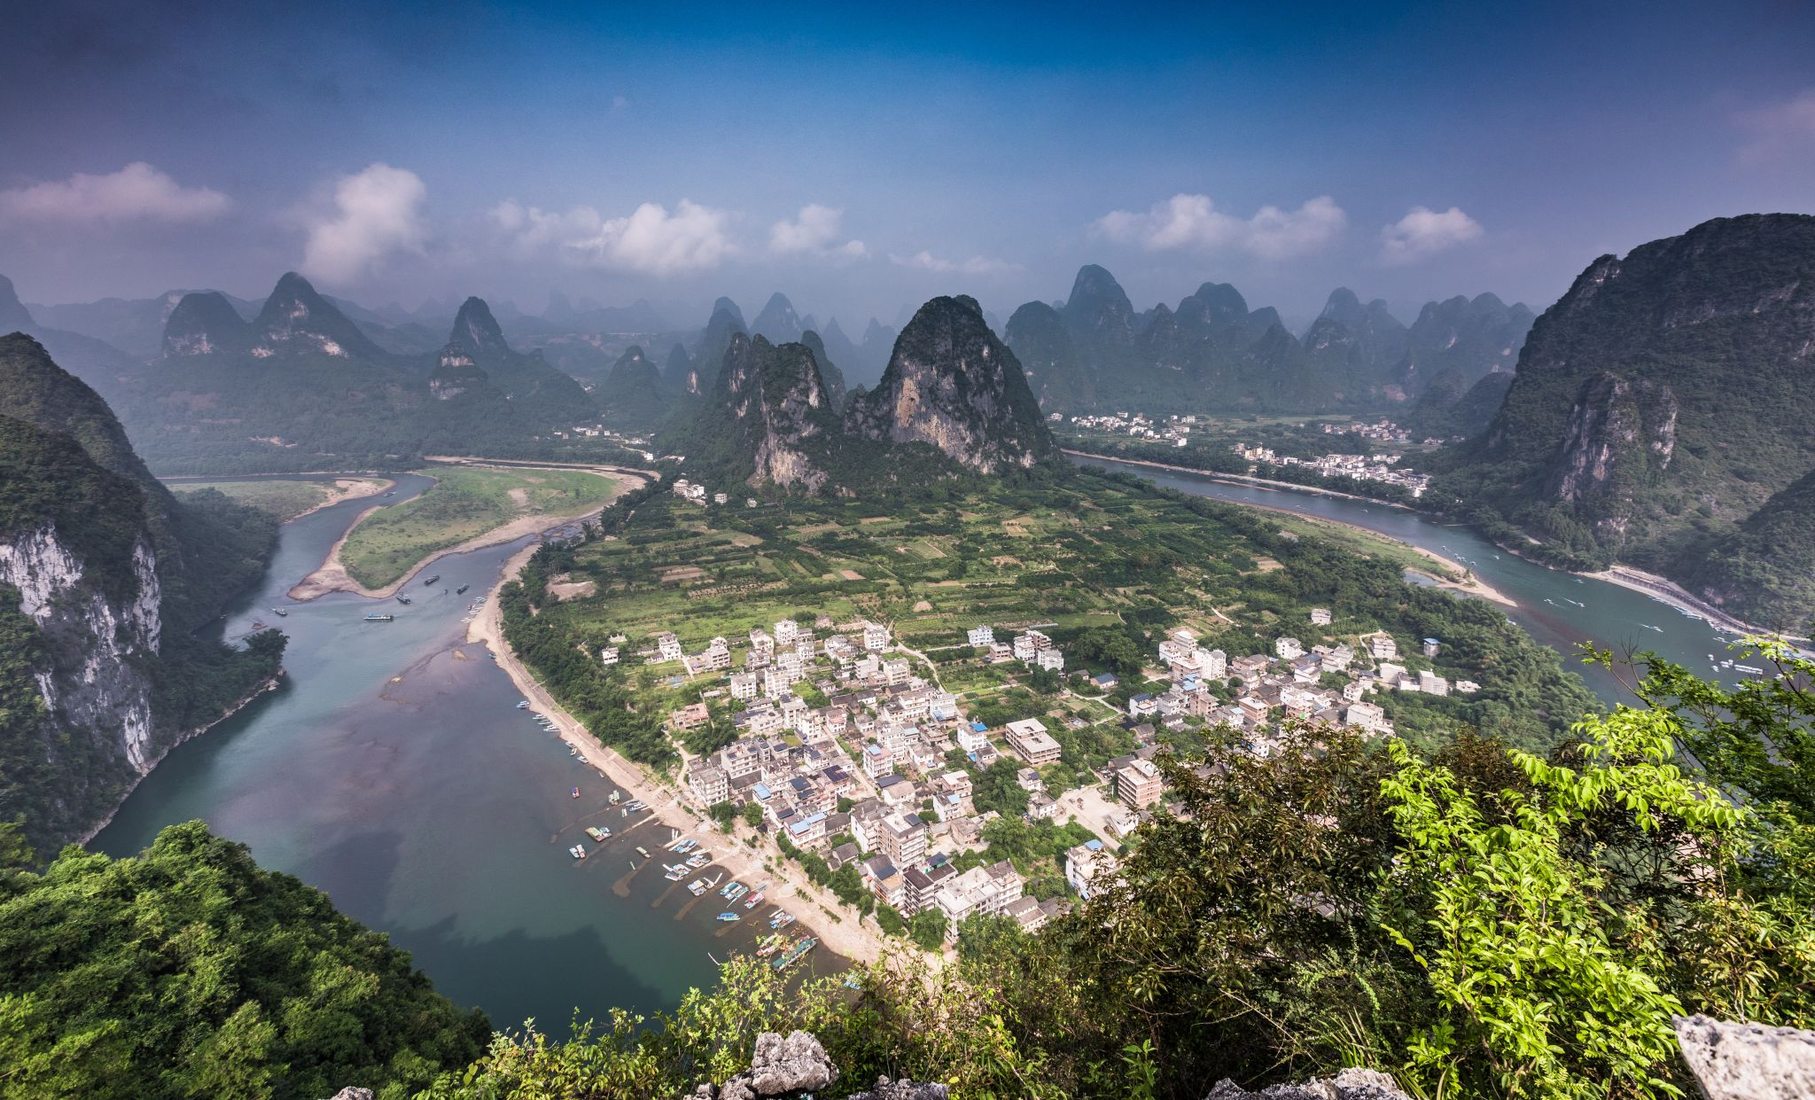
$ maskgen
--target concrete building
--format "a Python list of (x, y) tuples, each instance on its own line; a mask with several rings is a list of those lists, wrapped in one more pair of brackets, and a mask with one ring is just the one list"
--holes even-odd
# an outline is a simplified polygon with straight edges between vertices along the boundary
[(1067, 850), (1064, 859), (1064, 869), (1067, 882), (1080, 898), (1089, 899), (1092, 885), (1102, 875), (1113, 874), (1119, 864), (1114, 855), (1108, 852), (1101, 841), (1093, 839)]
[(1037, 767), (1058, 761), (1060, 754), (1060, 746), (1038, 719), (1030, 718), (1009, 723), (1005, 731), (1005, 736), (1011, 748), (1028, 763)]
[(1116, 794), (1123, 802), (1135, 810), (1143, 809), (1159, 801), (1163, 793), (1163, 780), (1157, 767), (1151, 760), (1137, 758), (1116, 772)]
[(967, 636), (968, 644), (974, 648), (987, 648), (995, 644), (994, 630), (991, 626), (978, 626), (970, 629)]

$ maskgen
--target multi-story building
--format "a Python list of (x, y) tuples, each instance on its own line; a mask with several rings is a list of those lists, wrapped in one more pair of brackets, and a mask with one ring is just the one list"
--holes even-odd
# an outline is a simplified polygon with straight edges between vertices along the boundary
[(739, 672), (733, 674), (730, 679), (730, 692), (733, 699), (737, 701), (747, 701), (755, 699), (759, 693), (759, 678), (757, 674), (752, 672)]
[(1123, 802), (1134, 809), (1143, 809), (1159, 801), (1163, 793), (1163, 780), (1157, 767), (1151, 760), (1136, 758), (1116, 772), (1116, 794)]
[(915, 813), (894, 813), (882, 819), (878, 840), (880, 850), (887, 854), (897, 868), (917, 867), (924, 859), (928, 848), (929, 828)]
[(791, 618), (775, 621), (773, 633), (774, 641), (777, 646), (787, 646), (793, 644), (798, 632), (798, 624)]
[(890, 640), (890, 631), (885, 625), (865, 621), (862, 632), (862, 640), (863, 648), (872, 652), (877, 652), (887, 648)]
[(725, 801), (729, 798), (729, 777), (723, 768), (697, 759), (689, 768), (688, 786), (696, 798), (709, 807)]
[(662, 631), (656, 637), (658, 662), (679, 661), (683, 659), (684, 653), (676, 634), (670, 631)]
[(1010, 747), (1028, 763), (1036, 767), (1055, 762), (1059, 759), (1061, 747), (1038, 719), (1029, 718), (1011, 722), (1006, 726), (1005, 735)]
[(1113, 874), (1119, 863), (1106, 849), (1101, 841), (1093, 839), (1067, 850), (1065, 854), (1065, 875), (1068, 883), (1080, 898), (1089, 899), (1092, 885), (1100, 876)]
[(995, 641), (993, 626), (978, 626), (970, 629), (967, 636), (968, 644), (974, 648), (987, 648), (993, 645)]

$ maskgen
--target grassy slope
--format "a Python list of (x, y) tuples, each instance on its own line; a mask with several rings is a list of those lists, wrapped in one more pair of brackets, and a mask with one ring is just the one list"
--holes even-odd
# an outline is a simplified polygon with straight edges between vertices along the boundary
[(576, 514), (609, 501), (618, 492), (618, 480), (576, 470), (441, 468), (426, 472), (439, 482), (419, 497), (372, 514), (354, 528), (342, 549), (342, 560), (353, 579), (369, 587), (381, 587), (399, 578), (424, 557), (490, 532), (521, 517), (546, 514)]
[(309, 510), (328, 498), (332, 486), (320, 482), (276, 480), (262, 481), (184, 482), (172, 486), (172, 490), (180, 495), (211, 489), (218, 491), (238, 502), (287, 520)]

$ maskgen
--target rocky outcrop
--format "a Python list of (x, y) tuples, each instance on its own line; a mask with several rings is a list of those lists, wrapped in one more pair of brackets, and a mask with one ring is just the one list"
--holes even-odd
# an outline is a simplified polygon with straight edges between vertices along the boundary
[(287, 352), (318, 354), (336, 358), (381, 360), (388, 355), (339, 309), (320, 295), (307, 280), (292, 271), (281, 277), (252, 324), (254, 342), (252, 355), (262, 358)]
[(1269, 1086), (1258, 1091), (1249, 1091), (1226, 1079), (1216, 1084), (1206, 1096), (1206, 1100), (1345, 1100), (1410, 1100), (1390, 1076), (1375, 1070), (1351, 1068), (1341, 1071), (1333, 1077), (1315, 1080), (1302, 1084), (1289, 1084)]
[(1623, 541), (1637, 495), (1656, 484), (1669, 467), (1675, 452), (1680, 403), (1669, 385), (1644, 379), (1635, 381), (1604, 372), (1586, 380), (1573, 408), (1557, 458), (1552, 463), (1550, 496), (1592, 513), (1597, 533), (1614, 546)]
[(713, 403), (730, 416), (732, 436), (741, 454), (749, 455), (750, 471), (745, 479), (752, 485), (770, 484), (816, 492), (825, 486), (834, 471), (841, 430), (829, 394), (810, 348), (798, 343), (775, 346), (759, 335), (754, 340), (735, 334), (724, 358)]
[(1804, 1030), (1719, 1021), (1699, 1015), (1673, 1021), (1680, 1049), (1706, 1100), (1758, 1100), (1770, 1097), (1815, 1097), (1815, 1033)]
[(450, 345), (439, 356), (435, 370), (431, 372), (428, 382), (431, 397), (438, 401), (451, 401), (465, 396), (484, 393), (490, 389), (489, 376), (477, 364), (471, 355)]
[(1057, 450), (1017, 358), (989, 328), (976, 301), (963, 297), (941, 297), (925, 303), (902, 333), (876, 390), (852, 397), (845, 417), (849, 430), (858, 437), (897, 444), (925, 443), (971, 470), (986, 474), (1015, 469), (1028, 469), (1057, 455)]
[(701, 1084), (689, 1095), (696, 1100), (757, 1100), (798, 1096), (828, 1087), (837, 1079), (838, 1072), (817, 1038), (806, 1032), (797, 1030), (785, 1037), (773, 1032), (760, 1033), (756, 1039), (751, 1068), (719, 1085)]

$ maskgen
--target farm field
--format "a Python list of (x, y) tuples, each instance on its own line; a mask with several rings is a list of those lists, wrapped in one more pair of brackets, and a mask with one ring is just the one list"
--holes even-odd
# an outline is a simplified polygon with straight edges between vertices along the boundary
[(178, 495), (210, 490), (218, 491), (232, 499), (275, 516), (281, 521), (291, 519), (325, 503), (335, 494), (335, 484), (321, 481), (287, 480), (255, 480), (257, 481), (177, 482), (169, 487)]
[(532, 517), (580, 514), (609, 502), (621, 488), (620, 480), (582, 470), (469, 467), (440, 467), (419, 472), (437, 479), (437, 484), (418, 497), (399, 505), (378, 510), (357, 524), (348, 535), (339, 555), (349, 575), (362, 586), (377, 589), (397, 580), (426, 557)]

